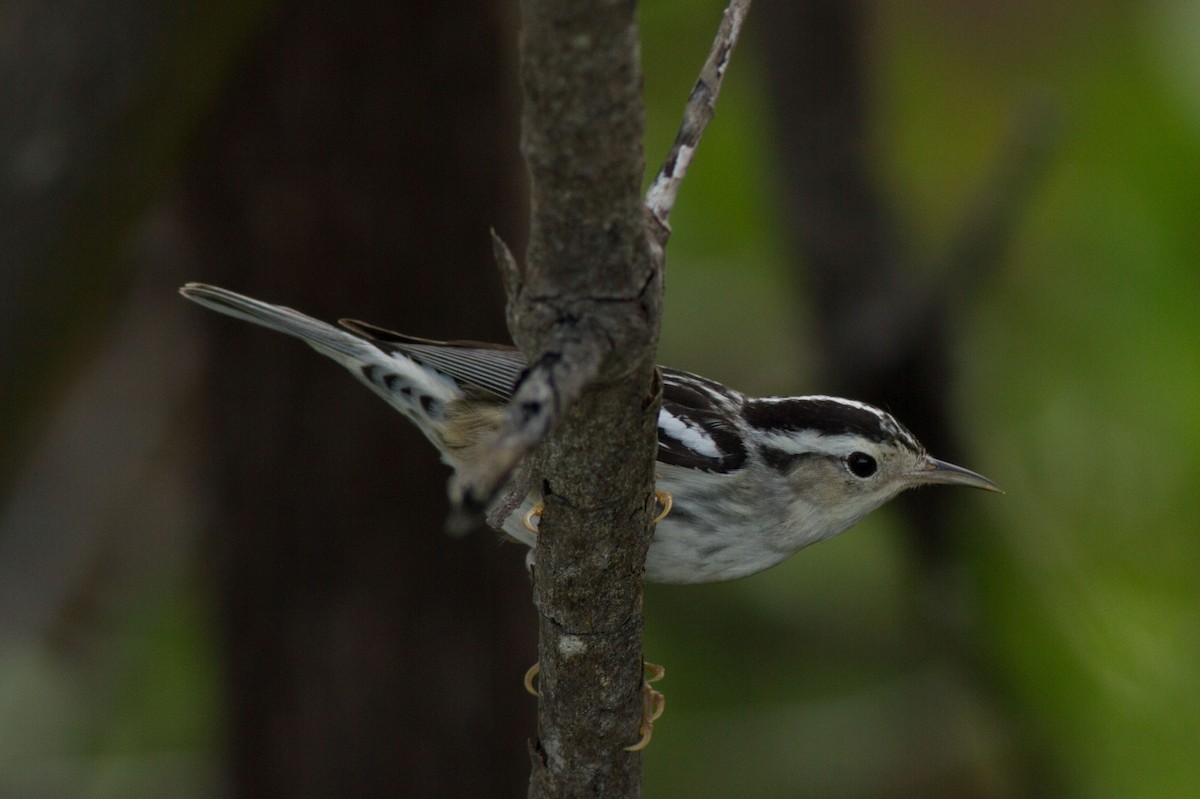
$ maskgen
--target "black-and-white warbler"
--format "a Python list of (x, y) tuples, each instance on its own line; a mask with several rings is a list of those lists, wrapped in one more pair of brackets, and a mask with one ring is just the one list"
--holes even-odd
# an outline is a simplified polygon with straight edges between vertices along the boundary
[[(653, 582), (688, 583), (721, 581), (749, 575), (771, 567), (806, 546), (837, 535), (907, 488), (925, 484), (950, 484), (1000, 491), (993, 482), (974, 472), (930, 457), (911, 433), (886, 412), (861, 402), (826, 396), (751, 398), (718, 383), (687, 372), (663, 368), (663, 403), (658, 419), (657, 486), (673, 496), (673, 509), (656, 527), (646, 562), (646, 578)], [(185, 297), (213, 310), (294, 336), (338, 362), (417, 425), (453, 469), (471, 461), (499, 423), (506, 402), (526, 363), (513, 348), (469, 343), (442, 343), (407, 337), (355, 321), (342, 320), (343, 330), (295, 311), (204, 284), (189, 283), (180, 290)], [(537, 498), (531, 496), (503, 522), (503, 532), (531, 547), (536, 539), (523, 520)]]

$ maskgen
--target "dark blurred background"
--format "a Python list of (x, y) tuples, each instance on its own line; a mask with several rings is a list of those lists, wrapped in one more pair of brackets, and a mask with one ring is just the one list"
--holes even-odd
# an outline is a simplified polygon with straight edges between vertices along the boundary
[[(522, 549), (485, 532), (460, 540), (442, 534), (446, 472), (418, 434), (335, 365), (289, 340), (201, 311), (173, 293), (187, 279), (216, 283), (330, 319), (348, 315), (426, 337), (504, 339), (502, 296), (490, 253), (489, 226), (521, 251), (526, 212), (517, 138), (516, 8), (495, 0), (408, 8), (384, 2), (182, 3), (11, 0), (0, 8), (0, 649), (0, 797), (523, 796), (534, 708), (519, 682), (536, 649)], [(924, 490), (770, 572), (727, 585), (648, 588), (646, 656), (667, 666), (668, 708), (646, 757), (648, 796), (857, 797), (1195, 796), (1200, 792), (1200, 541), (1194, 519), (1200, 472), (1200, 226), (1200, 13), (1191, 2), (878, 2), (760, 0), (673, 218), (661, 360), (755, 393), (843, 393), (889, 407), (936, 453), (996, 479), (1009, 494)], [(720, 15), (720, 2), (665, 0), (642, 5), (650, 173), (665, 152)]]

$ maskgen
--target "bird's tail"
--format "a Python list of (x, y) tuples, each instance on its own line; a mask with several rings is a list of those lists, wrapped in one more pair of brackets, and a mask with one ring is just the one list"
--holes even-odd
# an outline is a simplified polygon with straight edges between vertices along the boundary
[(321, 353), (340, 363), (372, 390), (415, 423), (440, 451), (447, 462), (456, 467), (459, 455), (456, 439), (447, 432), (446, 407), (463, 396), (463, 391), (452, 378), (433, 367), (424, 366), (400, 350), (386, 352), (370, 340), (285, 307), (269, 304), (219, 287), (198, 283), (188, 283), (179, 290), (183, 296), (212, 310), (299, 338)]
[(211, 310), (299, 338), (323, 354), (345, 363), (347, 358), (357, 363), (380, 355), (379, 349), (361, 337), (286, 307), (269, 304), (222, 288), (200, 283), (188, 283), (179, 289), (181, 295)]

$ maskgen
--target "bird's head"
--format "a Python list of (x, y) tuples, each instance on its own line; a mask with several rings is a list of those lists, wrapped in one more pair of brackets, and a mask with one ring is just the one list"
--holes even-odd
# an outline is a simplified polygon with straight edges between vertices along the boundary
[(908, 488), (929, 484), (959, 485), (1001, 492), (997, 485), (982, 475), (930, 456), (910, 432), (886, 412), (869, 405), (833, 397), (813, 396), (754, 400), (744, 410), (759, 443), (758, 453), (766, 467), (778, 471), (792, 491), (796, 526), (807, 531), (805, 544), (835, 535)]

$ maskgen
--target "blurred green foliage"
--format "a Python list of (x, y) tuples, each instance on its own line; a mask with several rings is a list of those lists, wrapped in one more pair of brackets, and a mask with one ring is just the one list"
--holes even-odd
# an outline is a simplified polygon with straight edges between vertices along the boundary
[[(963, 658), (930, 641), (928, 595), (888, 512), (766, 574), (729, 585), (648, 590), (647, 657), (666, 663), (668, 708), (647, 758), (648, 795), (847, 796), (944, 795), (958, 785), (965, 795), (1020, 796), (1035, 790), (1069, 796), (1177, 797), (1200, 795), (1200, 541), (1194, 520), (1200, 473), (1200, 229), (1194, 220), (1200, 201), (1200, 16), (1190, 3), (890, 3), (872, 5), (869, 45), (876, 167), (913, 250), (933, 258), (955, 233), (963, 204), (977, 191), (1012, 124), (1032, 101), (1054, 109), (1060, 121), (1056, 158), (1022, 216), (1014, 243), (977, 305), (958, 308), (957, 378), (951, 386), (961, 435), (971, 445), (970, 465), (997, 479), (1010, 493), (1002, 498), (967, 495), (958, 499), (962, 542), (961, 607), (943, 608), (981, 649)], [(751, 37), (738, 50), (711, 134), (703, 142), (673, 221), (662, 358), (755, 391), (820, 391), (805, 369), (804, 308), (781, 249), (773, 155), (788, 139), (769, 130), (762, 67)], [(720, 5), (679, 2), (643, 9), (651, 165), (668, 140), (694, 64), (700, 61)]]
[[(957, 604), (936, 606), (890, 511), (762, 575), (726, 585), (648, 588), (646, 653), (667, 666), (667, 709), (646, 756), (647, 796), (988, 796), (1171, 797), (1200, 796), (1200, 541), (1195, 520), (1200, 472), (1200, 74), (1200, 12), (1186, 0), (984, 4), (894, 0), (872, 5), (869, 47), (876, 167), (912, 250), (933, 260), (959, 227), (961, 208), (987, 174), (1008, 127), (1034, 99), (1057, 109), (1061, 122), (1056, 160), (1023, 215), (1013, 245), (977, 304), (958, 308), (957, 378), (950, 386), (973, 467), (1005, 485), (1007, 497), (963, 494), (956, 509), (965, 560), (953, 578)], [(132, 599), (121, 618), (99, 620), (115, 646), (87, 683), (35, 653), (1, 650), (0, 787), (39, 795), (148, 795), (203, 796), (219, 789), (220, 777), (199, 753), (218, 751), (221, 721), (210, 617), (193, 580)], [(776, 130), (752, 32), (736, 52), (718, 108), (673, 214), (661, 359), (759, 394), (821, 391), (806, 335), (803, 277), (787, 251), (775, 154), (789, 142)], [(651, 174), (665, 153), (721, 12), (716, 0), (658, 0), (642, 7), (648, 116), (647, 161)], [(978, 651), (954, 652), (931, 628), (931, 615), (964, 632)], [(83, 700), (96, 684), (119, 687), (101, 708)]]

